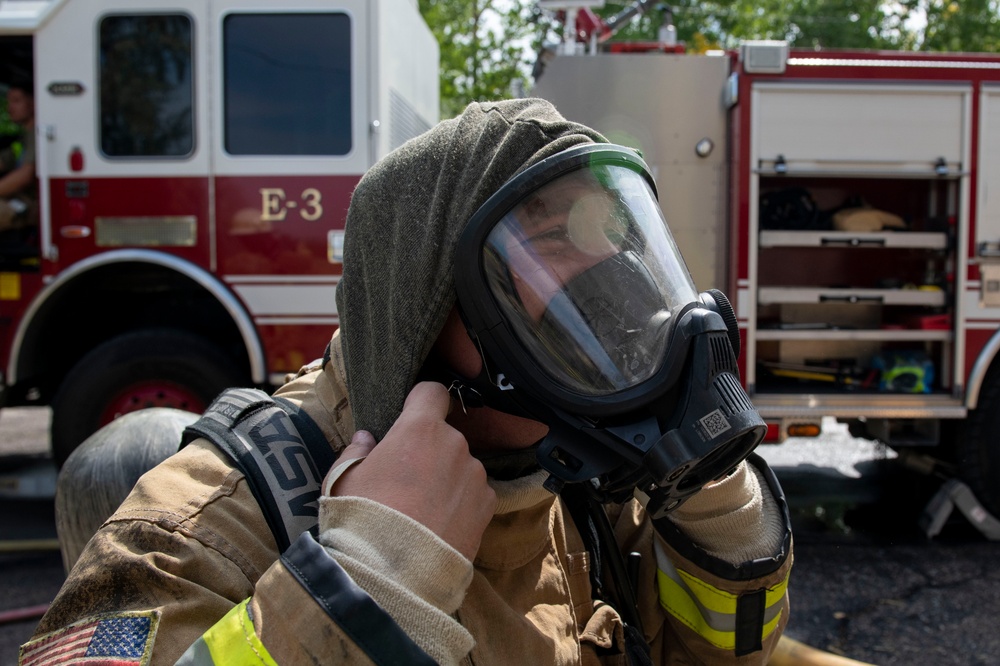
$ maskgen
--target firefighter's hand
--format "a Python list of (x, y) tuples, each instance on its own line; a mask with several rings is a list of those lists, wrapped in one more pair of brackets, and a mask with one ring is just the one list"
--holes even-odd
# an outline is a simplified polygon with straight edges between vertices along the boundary
[(470, 560), (476, 555), (485, 528), (493, 516), (497, 501), (495, 493), (489, 486), (484, 466), (471, 455), (465, 437), (445, 421), (452, 402), (444, 385), (432, 382), (423, 382), (416, 385), (408, 395), (401, 414), (378, 446), (370, 433), (360, 430), (340, 455), (340, 462), (365, 456), (341, 475), (330, 490), (330, 495), (366, 497), (399, 511), (424, 525)]

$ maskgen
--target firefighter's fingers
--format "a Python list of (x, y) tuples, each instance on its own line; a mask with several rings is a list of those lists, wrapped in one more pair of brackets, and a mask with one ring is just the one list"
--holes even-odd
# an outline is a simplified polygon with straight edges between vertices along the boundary
[(485, 469), (471, 454), (465, 436), (445, 421), (452, 401), (444, 385), (426, 382), (415, 386), (408, 395), (402, 413), (377, 446), (371, 448), (363, 461), (354, 463), (332, 488), (333, 495), (365, 497), (401, 512), (425, 526), (467, 558), (472, 559), (477, 551), (484, 531), (492, 516), (497, 502), (495, 493), (488, 484)]
[(351, 467), (365, 459), (377, 443), (373, 435), (369, 431), (360, 430), (354, 434), (350, 444), (344, 448), (333, 467), (324, 480), (322, 490), (322, 495), (332, 495), (334, 487), (339, 479), (349, 471)]
[(452, 400), (450, 394), (443, 384), (429, 381), (424, 381), (416, 384), (407, 395), (400, 418), (417, 414), (431, 418), (436, 417), (444, 419), (450, 411)]

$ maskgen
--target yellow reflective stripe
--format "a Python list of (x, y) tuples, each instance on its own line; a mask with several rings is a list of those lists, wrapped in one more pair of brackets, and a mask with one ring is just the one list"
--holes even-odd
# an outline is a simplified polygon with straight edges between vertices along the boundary
[[(772, 618), (764, 624), (762, 632), (762, 640), (768, 637), (776, 628), (781, 618), (780, 606), (778, 606), (778, 612), (775, 612), (773, 618)], [(787, 577), (786, 579), (786, 583), (783, 583), (781, 587), (787, 587)]]
[(773, 588), (768, 588), (765, 597), (765, 607), (770, 608), (782, 601), (787, 590), (789, 575), (787, 574), (781, 583)]
[(735, 622), (735, 611), (732, 615), (730, 626), (723, 630), (718, 630), (708, 625), (708, 619), (699, 607), (687, 589), (679, 585), (669, 576), (661, 571), (657, 571), (657, 578), (661, 605), (673, 616), (686, 625), (710, 643), (718, 647), (731, 650), (735, 648), (735, 632), (732, 628)]
[[(715, 587), (687, 572), (677, 569), (669, 559), (657, 541), (654, 548), (658, 565), (657, 580), (661, 605), (673, 616), (715, 646), (730, 650), (736, 648), (736, 616), (738, 596)], [(782, 604), (788, 584), (788, 574), (777, 586), (765, 590), (765, 607), (762, 622), (762, 640), (768, 637), (776, 628), (781, 618)]]
[(256, 634), (247, 608), (249, 598), (235, 607), (207, 631), (203, 634), (202, 638), (208, 647), (215, 666), (237, 666), (247, 664), (262, 664), (266, 666), (278, 666), (272, 658)]
[(695, 596), (701, 606), (714, 613), (735, 615), (737, 604), (737, 596), (714, 587), (704, 582), (698, 578), (682, 570), (674, 568), (672, 564), (670, 566), (683, 581), (688, 591)]

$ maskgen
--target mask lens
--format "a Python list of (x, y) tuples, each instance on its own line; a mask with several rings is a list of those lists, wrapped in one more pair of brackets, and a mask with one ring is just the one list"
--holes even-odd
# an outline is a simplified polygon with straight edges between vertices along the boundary
[(565, 174), (525, 195), (489, 232), (483, 252), (489, 289), (516, 337), (539, 368), (562, 387), (584, 395), (607, 395), (635, 385), (651, 377), (660, 367), (669, 338), (671, 317), (680, 307), (697, 300), (697, 292), (664, 221), (652, 190), (640, 174), (623, 166), (593, 165)]

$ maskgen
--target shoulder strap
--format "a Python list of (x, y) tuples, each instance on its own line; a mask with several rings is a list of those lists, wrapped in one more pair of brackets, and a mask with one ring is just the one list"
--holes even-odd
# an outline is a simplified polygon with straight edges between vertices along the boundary
[(204, 438), (215, 444), (244, 475), (270, 527), (280, 552), (284, 552), (299, 535), (307, 531), (316, 535), (318, 528), (318, 501), (322, 479), (335, 460), (334, 451), (310, 417), (288, 401), (273, 398), (261, 390), (240, 388), (227, 390), (220, 394), (199, 420), (184, 430), (181, 447), (198, 438)]
[(604, 568), (602, 548), (596, 525), (590, 513), (585, 493), (578, 488), (578, 484), (566, 484), (561, 491), (560, 495), (582, 539), (591, 559), (590, 576), (592, 598), (604, 600), (605, 592), (603, 582), (603, 574)]
[[(584, 483), (567, 483), (559, 493), (593, 560), (591, 570), (592, 595), (615, 608), (622, 619), (626, 652), (626, 660), (629, 666), (651, 666), (650, 648), (644, 636), (633, 584), (635, 579), (629, 576), (606, 512), (602, 504), (588, 492)], [(606, 565), (611, 575), (614, 590), (605, 589), (602, 579), (602, 570)]]

